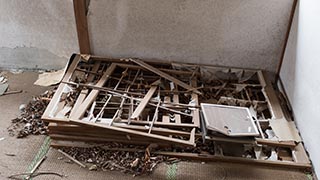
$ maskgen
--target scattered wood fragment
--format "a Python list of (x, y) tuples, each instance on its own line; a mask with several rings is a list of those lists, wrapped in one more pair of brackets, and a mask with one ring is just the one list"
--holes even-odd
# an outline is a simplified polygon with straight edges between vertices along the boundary
[(75, 163), (84, 168), (86, 168), (86, 165), (83, 164), (68, 154), (59, 149), (58, 148), (58, 152), (59, 152)]

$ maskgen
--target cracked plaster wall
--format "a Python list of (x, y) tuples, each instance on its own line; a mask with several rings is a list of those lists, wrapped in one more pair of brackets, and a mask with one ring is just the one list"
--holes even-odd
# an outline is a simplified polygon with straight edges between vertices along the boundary
[(44, 69), (59, 69), (64, 67), (71, 54), (79, 51), (74, 17), (72, 0), (22, 0), (0, 0), (0, 67), (3, 68)]

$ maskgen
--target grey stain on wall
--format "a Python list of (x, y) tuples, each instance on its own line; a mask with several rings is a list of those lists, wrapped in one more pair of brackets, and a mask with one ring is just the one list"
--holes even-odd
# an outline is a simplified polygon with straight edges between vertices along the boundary
[(17, 68), (29, 70), (50, 69), (60, 69), (64, 67), (68, 59), (67, 57), (62, 57), (58, 56), (47, 50), (33, 47), (18, 47), (14, 48), (2, 47), (0, 49), (0, 66), (1, 68), (10, 69), (19, 69)]

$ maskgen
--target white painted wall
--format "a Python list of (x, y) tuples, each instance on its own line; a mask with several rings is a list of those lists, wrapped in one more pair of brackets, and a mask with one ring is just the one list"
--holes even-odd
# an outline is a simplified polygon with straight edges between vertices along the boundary
[[(135, 57), (167, 60), (248, 68), (259, 68), (274, 72), (278, 64), (293, 0), (268, 0), (268, 4), (263, 0), (173, 0), (91, 0), (89, 5), (88, 24), (92, 50), (94, 54), (116, 57)], [(57, 69), (62, 67), (73, 52), (79, 52), (78, 47), (76, 29), (73, 11), (72, 0), (0, 0), (0, 68)]]
[(286, 32), (293, 0), (173, 0), (90, 0), (88, 20), (90, 41), (93, 53), (97, 55), (116, 57), (134, 57), (208, 64), (237, 67), (262, 69), (275, 72), (281, 55), (282, 46), (284, 42)]
[(71, 54), (79, 51), (74, 16), (72, 0), (0, 0), (0, 68), (13, 68), (42, 69), (58, 69), (64, 67)]
[(294, 112), (294, 116), (301, 134), (307, 150), (309, 153), (317, 175), (320, 176), (320, 18), (320, 0), (301, 0), (299, 4), (299, 10), (295, 13), (294, 23), (291, 31), (283, 64), (280, 75), (284, 85)]

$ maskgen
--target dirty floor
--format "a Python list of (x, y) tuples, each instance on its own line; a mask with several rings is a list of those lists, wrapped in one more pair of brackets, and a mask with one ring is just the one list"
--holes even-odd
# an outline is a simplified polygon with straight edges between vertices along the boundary
[[(10, 125), (10, 120), (19, 115), (19, 108), (20, 104), (27, 103), (31, 98), (44, 92), (48, 88), (32, 85), (37, 78), (38, 74), (34, 72), (25, 72), (18, 74), (14, 74), (7, 72), (8, 81), (10, 90), (23, 90), (24, 93), (0, 96), (0, 179), (7, 179), (7, 177), (14, 174), (26, 172), (30, 168), (36, 157), (39, 153), (47, 152), (47, 159), (41, 165), (38, 171), (55, 172), (67, 176), (62, 179), (71, 180), (79, 180), (83, 179), (87, 180), (114, 179), (120, 180), (125, 179), (198, 179), (220, 179), (224, 180), (237, 179), (261, 179), (266, 180), (270, 179), (274, 180), (293, 179), (311, 179), (308, 175), (303, 172), (287, 169), (260, 167), (248, 165), (225, 163), (216, 162), (212, 163), (190, 162), (182, 162), (170, 165), (164, 164), (160, 164), (152, 174), (148, 176), (133, 177), (129, 175), (113, 171), (101, 171), (95, 172), (83, 169), (75, 164), (66, 163), (66, 159), (61, 159), (62, 155), (55, 149), (51, 149), (47, 150), (48, 147), (46, 143), (48, 139), (44, 136), (32, 136), (22, 139), (18, 139), (9, 136), (7, 129)], [(36, 180), (58, 180), (62, 178), (54, 176), (45, 175), (32, 178)]]

